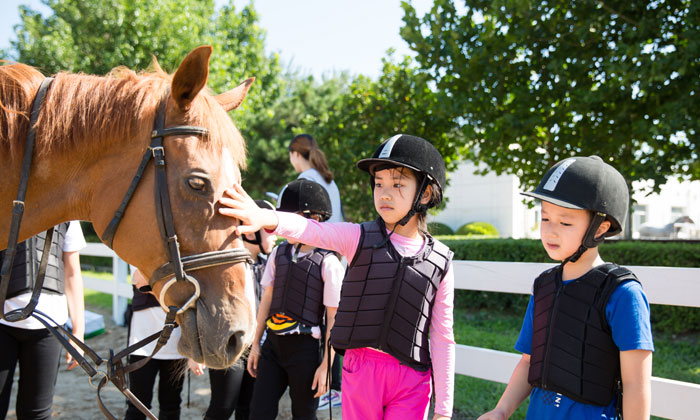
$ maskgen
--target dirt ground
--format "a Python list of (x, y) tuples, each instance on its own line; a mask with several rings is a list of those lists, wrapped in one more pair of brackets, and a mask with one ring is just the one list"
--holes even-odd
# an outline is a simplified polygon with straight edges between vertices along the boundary
[[(59, 371), (54, 402), (53, 418), (71, 420), (99, 420), (105, 418), (98, 406), (96, 390), (90, 385), (88, 375), (79, 367), (68, 372), (62, 359), (62, 365)], [(185, 420), (194, 419), (201, 419), (208, 405), (210, 393), (208, 376), (205, 372), (203, 376), (190, 375), (189, 407), (187, 407), (188, 394), (187, 389), (187, 379), (182, 393), (183, 405), (181, 419)], [(116, 352), (122, 350), (126, 345), (127, 328), (116, 325), (111, 318), (111, 312), (90, 307), (89, 310), (100, 313), (104, 316), (105, 324), (105, 332), (87, 340), (87, 344), (103, 358), (108, 357), (110, 347)], [(116, 418), (123, 418), (126, 406), (125, 397), (110, 383), (101, 392), (102, 399), (105, 405)], [(280, 413), (277, 418), (281, 420), (292, 419), (288, 395), (285, 395), (280, 403)], [(13, 393), (7, 420), (17, 420), (14, 409), (15, 403), (15, 392)], [(327, 409), (318, 412), (318, 420), (326, 420), (330, 416)], [(333, 409), (333, 419), (341, 419), (340, 406)], [(158, 414), (157, 396), (153, 402), (153, 413)], [(14, 391), (18, 388), (15, 377)]]

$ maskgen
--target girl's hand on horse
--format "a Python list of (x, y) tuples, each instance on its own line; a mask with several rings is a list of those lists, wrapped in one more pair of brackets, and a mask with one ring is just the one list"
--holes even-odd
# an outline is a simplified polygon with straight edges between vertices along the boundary
[(249, 353), (246, 367), (249, 374), (253, 377), (257, 377), (257, 372), (258, 362), (260, 355), (260, 343), (254, 343), (251, 347), (250, 353)]
[(196, 375), (199, 376), (203, 374), (206, 367), (204, 364), (198, 363), (188, 358), (187, 361), (188, 368)]
[(222, 205), (219, 209), (219, 213), (239, 220), (242, 224), (236, 228), (238, 235), (256, 232), (262, 228), (269, 230), (273, 230), (277, 227), (278, 221), (275, 212), (271, 210), (261, 209), (247, 193), (240, 184), (234, 184), (233, 188), (227, 189), (222, 197), (218, 202)]

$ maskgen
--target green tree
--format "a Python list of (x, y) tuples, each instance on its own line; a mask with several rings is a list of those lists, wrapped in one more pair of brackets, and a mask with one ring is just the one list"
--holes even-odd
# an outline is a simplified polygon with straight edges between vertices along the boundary
[(418, 72), (409, 57), (405, 57), (396, 63), (391, 56), (384, 61), (382, 73), (375, 82), (361, 75), (353, 80), (338, 106), (333, 108), (319, 120), (315, 120), (314, 135), (329, 159), (330, 166), (334, 173), (341, 193), (346, 217), (354, 221), (365, 221), (376, 217), (370, 191), (367, 174), (357, 169), (355, 163), (360, 159), (369, 157), (382, 141), (397, 133), (408, 133), (426, 138), (434, 144), (443, 155), (448, 170), (453, 169), (463, 152), (453, 110), (445, 108), (452, 105), (439, 93), (432, 90), (432, 81), (429, 75)]
[(533, 187), (552, 164), (568, 156), (596, 154), (611, 162), (629, 180), (653, 179), (655, 191), (670, 176), (677, 175), (700, 179), (698, 153), (700, 142), (700, 2), (689, 0), (672, 0), (619, 2), (568, 0), (466, 0), (462, 2), (435, 0), (432, 11), (419, 19), (410, 4), (402, 3), (405, 12), (402, 36), (416, 53), (421, 72), (434, 78), (437, 86), (455, 105), (469, 149), (469, 159), (487, 164), (489, 170), (518, 175), (525, 188)]
[(245, 126), (246, 115), (279, 95), (280, 64), (277, 55), (266, 56), (264, 52), (265, 31), (258, 26), (258, 16), (253, 6), (249, 5), (237, 12), (231, 0), (217, 11), (213, 0), (152, 0), (146, 1), (122, 0), (43, 0), (53, 13), (46, 17), (26, 6), (20, 6), (20, 23), (15, 28), (17, 39), (11, 42), (12, 49), (3, 53), (4, 57), (35, 66), (47, 74), (65, 71), (105, 74), (115, 67), (124, 66), (138, 70), (149, 67), (154, 56), (166, 71), (173, 71), (190, 50), (200, 45), (211, 44), (214, 48), (214, 54), (211, 61), (209, 87), (218, 92), (230, 89), (249, 76), (258, 78), (243, 106), (235, 114), (240, 125)]
[[(248, 192), (255, 198), (264, 198), (264, 192), (278, 193), (284, 185), (298, 177), (289, 161), (288, 152), (289, 143), (295, 135), (307, 132), (319, 140), (323, 144), (318, 128), (326, 122), (327, 116), (340, 106), (341, 99), (348, 89), (349, 77), (343, 74), (317, 82), (312, 76), (303, 77), (296, 73), (288, 73), (281, 79), (281, 94), (261, 112), (253, 113), (242, 130), (248, 146), (248, 169), (244, 175), (244, 184)], [(327, 155), (332, 169), (335, 156)]]

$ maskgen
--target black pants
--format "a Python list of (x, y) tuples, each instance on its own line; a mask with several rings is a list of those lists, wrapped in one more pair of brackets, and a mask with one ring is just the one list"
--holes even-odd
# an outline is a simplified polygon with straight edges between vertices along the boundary
[(311, 389), (315, 372), (320, 362), (320, 341), (307, 334), (277, 335), (268, 333), (267, 337), (261, 349), (261, 354), (258, 364), (258, 373), (251, 403), (251, 419), (260, 420), (273, 420), (277, 417), (279, 401), (289, 385), (293, 420), (317, 420), (316, 411), (318, 407), (318, 398), (314, 398), (315, 391)]
[(250, 417), (250, 402), (252, 397), (255, 380), (246, 370), (247, 358), (243, 358), (233, 366), (227, 369), (218, 370), (216, 369), (209, 369), (209, 374), (211, 393), (211, 397), (209, 405), (203, 420), (228, 420), (235, 411), (235, 420), (248, 420)]
[(51, 419), (53, 399), (61, 352), (61, 346), (57, 339), (46, 329), (38, 329), (34, 330), (11, 327), (0, 323), (0, 384), (2, 388), (0, 392), (0, 418), (6, 418), (12, 389), (14, 372), (18, 361), (20, 370), (16, 406), (17, 419)]
[[(144, 405), (150, 409), (153, 396), (153, 389), (155, 384), (156, 376), (159, 376), (158, 392), (159, 412), (158, 416), (159, 420), (179, 420), (180, 416), (181, 394), (186, 366), (186, 359), (161, 360), (152, 359), (138, 370), (129, 373), (129, 387), (131, 391)], [(142, 420), (146, 418), (131, 402), (127, 400), (127, 408), (124, 420)], [(145, 356), (130, 355), (128, 363), (133, 363), (145, 358)]]

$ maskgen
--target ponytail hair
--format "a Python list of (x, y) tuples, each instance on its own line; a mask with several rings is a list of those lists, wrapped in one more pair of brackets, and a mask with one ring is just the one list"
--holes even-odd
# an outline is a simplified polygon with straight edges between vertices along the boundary
[(297, 152), (310, 163), (310, 166), (317, 170), (321, 175), (326, 183), (330, 183), (334, 179), (333, 174), (330, 170), (324, 153), (318, 146), (318, 145), (314, 138), (309, 134), (301, 134), (294, 137), (288, 148), (289, 152)]

